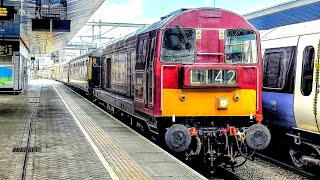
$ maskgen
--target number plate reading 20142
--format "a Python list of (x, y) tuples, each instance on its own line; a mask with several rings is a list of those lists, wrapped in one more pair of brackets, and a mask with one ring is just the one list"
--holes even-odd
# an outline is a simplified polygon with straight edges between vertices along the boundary
[(237, 84), (237, 70), (223, 69), (195, 69), (191, 70), (191, 84), (194, 85), (233, 85)]

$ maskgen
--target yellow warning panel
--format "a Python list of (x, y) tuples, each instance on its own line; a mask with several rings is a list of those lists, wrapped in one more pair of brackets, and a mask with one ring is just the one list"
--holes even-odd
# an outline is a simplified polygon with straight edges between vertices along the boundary
[(223, 30), (219, 30), (219, 40), (223, 40), (225, 37), (225, 31)]
[(201, 30), (196, 30), (196, 39), (201, 39), (202, 37), (201, 32), (202, 34)]

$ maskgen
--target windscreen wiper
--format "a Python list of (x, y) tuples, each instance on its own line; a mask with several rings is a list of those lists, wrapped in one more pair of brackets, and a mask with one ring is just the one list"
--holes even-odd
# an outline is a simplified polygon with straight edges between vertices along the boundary
[(186, 44), (186, 49), (189, 49), (190, 52), (191, 46), (191, 45), (187, 36), (185, 32), (181, 26), (182, 25), (177, 25), (177, 26), (182, 33), (182, 34), (184, 38), (187, 43)]
[(189, 41), (182, 27), (180, 26), (182, 25), (177, 25), (177, 26), (182, 33), (184, 38), (187, 43), (189, 43)]
[(230, 39), (231, 40), (232, 40), (239, 35), (240, 31), (241, 32), (243, 28), (244, 27), (240, 26), (235, 33)]

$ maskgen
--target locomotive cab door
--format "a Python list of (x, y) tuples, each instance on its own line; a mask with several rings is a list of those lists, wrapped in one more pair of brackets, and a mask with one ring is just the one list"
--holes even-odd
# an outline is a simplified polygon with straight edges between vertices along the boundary
[(147, 79), (145, 90), (146, 88), (145, 95), (145, 104), (149, 109), (153, 109), (154, 95), (154, 66), (155, 52), (156, 38), (154, 37), (149, 39), (149, 45), (147, 59), (145, 68), (146, 76), (146, 81)]
[(136, 50), (136, 55), (135, 74), (135, 91), (134, 95), (135, 105), (135, 109), (137, 109), (141, 111), (143, 111), (145, 107), (145, 102), (147, 101), (146, 92), (146, 73), (145, 71), (147, 55), (147, 43), (148, 45), (149, 34), (142, 34), (144, 35), (139, 35), (138, 40), (138, 42)]
[(317, 51), (319, 40), (312, 35), (307, 35), (305, 36), (301, 36), (299, 42), (297, 52), (297, 64), (295, 92), (294, 103), (294, 109), (296, 122), (299, 129), (303, 129), (309, 131), (315, 132), (319, 132), (320, 118), (319, 109), (320, 108), (319, 101), (320, 100), (319, 95), (319, 58), (317, 55)]

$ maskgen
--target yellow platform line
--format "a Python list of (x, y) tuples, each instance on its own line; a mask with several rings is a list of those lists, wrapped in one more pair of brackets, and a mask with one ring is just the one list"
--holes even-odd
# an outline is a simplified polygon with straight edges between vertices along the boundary
[(55, 87), (54, 87), (57, 92), (64, 103), (76, 121), (78, 125), (86, 137), (98, 156), (100, 160), (113, 179), (150, 179), (152, 178), (142, 171), (139, 167), (130, 157), (123, 149), (113, 142), (109, 135), (95, 123), (92, 120), (81, 108), (77, 106), (73, 100), (61, 90), (59, 90)]

